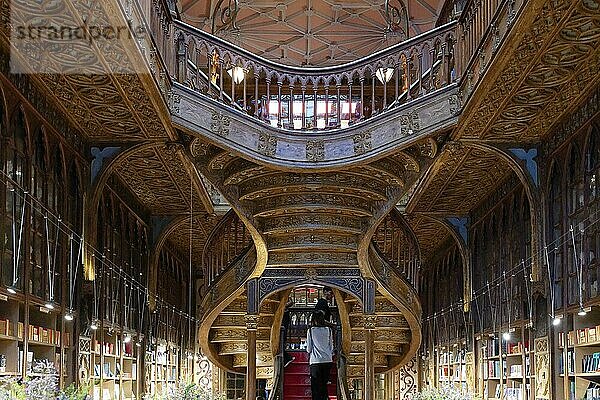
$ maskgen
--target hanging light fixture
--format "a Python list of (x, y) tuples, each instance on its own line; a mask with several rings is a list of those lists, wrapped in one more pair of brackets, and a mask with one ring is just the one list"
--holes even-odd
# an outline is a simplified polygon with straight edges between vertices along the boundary
[(70, 310), (64, 315), (64, 319), (67, 321), (72, 321), (74, 319), (73, 312), (74, 311)]
[(53, 302), (49, 301), (45, 303), (44, 307), (50, 310), (54, 310), (55, 307), (54, 306)]
[(234, 81), (237, 84), (241, 83), (245, 78), (245, 72), (243, 68), (238, 66), (234, 66), (227, 71), (229, 75)]
[(96, 320), (95, 320), (93, 321), (92, 321), (90, 325), (90, 329), (95, 331), (96, 330), (98, 329), (98, 325)]
[(379, 68), (376, 72), (376, 74), (375, 74), (378, 79), (382, 84), (385, 83), (389, 82), (392, 77), (394, 72), (394, 68)]
[(17, 290), (15, 286), (9, 286), (8, 288), (7, 286), (7, 291), (11, 294), (16, 294), (17, 292)]
[(557, 326), (561, 324), (561, 319), (562, 321), (563, 315), (561, 314), (559, 315), (555, 315), (553, 319), (552, 320), (552, 324), (553, 326)]
[(128, 334), (126, 334), (123, 340), (124, 343), (128, 343), (131, 342), (131, 336)]
[(505, 341), (509, 341), (511, 339), (511, 335), (510, 331), (507, 331), (503, 333), (502, 336)]

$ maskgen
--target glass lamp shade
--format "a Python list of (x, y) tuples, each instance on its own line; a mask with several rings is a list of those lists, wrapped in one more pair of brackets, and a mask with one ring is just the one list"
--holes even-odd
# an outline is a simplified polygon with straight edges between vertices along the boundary
[(231, 68), (227, 71), (229, 75), (234, 81), (237, 84), (241, 83), (245, 78), (245, 72), (243, 68), (238, 66)]
[(394, 72), (394, 68), (379, 68), (376, 72), (376, 74), (375, 74), (377, 78), (382, 84), (385, 83), (389, 82), (392, 77)]

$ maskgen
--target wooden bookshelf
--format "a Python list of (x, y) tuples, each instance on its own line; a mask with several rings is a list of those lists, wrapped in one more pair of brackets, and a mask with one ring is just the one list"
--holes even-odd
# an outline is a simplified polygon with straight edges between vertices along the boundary
[(119, 328), (111, 327), (107, 324), (103, 323), (90, 339), (90, 360), (93, 372), (91, 392), (94, 400), (127, 400), (141, 398), (142, 390), (140, 370), (141, 363), (139, 347), (135, 343), (131, 334)]
[(479, 396), (485, 399), (510, 400), (527, 400), (535, 398), (533, 391), (535, 387), (534, 382), (534, 369), (533, 365), (534, 359), (533, 344), (528, 327), (523, 326), (515, 328), (509, 339), (505, 340), (500, 333), (480, 335), (476, 338), (476, 358), (477, 362), (476, 373), (476, 390)]
[(7, 300), (0, 300), (0, 376), (12, 376), (25, 378), (44, 375), (33, 369), (37, 362), (44, 362), (54, 367), (60, 387), (64, 387), (73, 381), (72, 372), (70, 368), (72, 349), (72, 326), (63, 322), (61, 308), (57, 304), (53, 310), (46, 309), (41, 303), (31, 296), (24, 296), (20, 293), (12, 294), (3, 292)]
[(437, 367), (436, 376), (436, 384), (438, 387), (447, 386), (452, 386), (464, 393), (467, 391), (466, 363), (465, 358), (467, 350), (464, 342), (458, 342), (451, 345), (439, 347), (434, 350), (437, 357), (436, 363)]
[(559, 378), (558, 382), (562, 382), (562, 391), (566, 399), (595, 399), (600, 397), (600, 311), (592, 309), (585, 316), (581, 316), (576, 313), (569, 314), (562, 321), (562, 330), (559, 330), (557, 337), (558, 348), (561, 350), (558, 357), (557, 373)]

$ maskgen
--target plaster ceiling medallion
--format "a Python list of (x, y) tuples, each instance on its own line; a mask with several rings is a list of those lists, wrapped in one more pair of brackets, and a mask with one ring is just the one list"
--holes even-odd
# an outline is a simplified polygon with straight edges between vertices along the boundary
[(213, 0), (208, 2), (196, 0), (182, 0), (180, 9), (185, 21), (206, 31), (211, 32), (229, 41), (264, 57), (290, 65), (305, 65), (314, 66), (335, 65), (361, 58), (433, 28), (441, 5), (440, 0), (408, 0), (403, 2), (398, 0), (352, 0), (348, 1), (330, 0), (306, 0), (302, 1), (288, 0), (271, 1), (267, 0), (254, 1), (242, 0), (237, 1)]

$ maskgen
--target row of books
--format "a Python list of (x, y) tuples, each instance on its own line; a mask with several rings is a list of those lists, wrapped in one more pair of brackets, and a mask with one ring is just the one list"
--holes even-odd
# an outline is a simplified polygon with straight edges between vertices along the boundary
[[(125, 379), (137, 377), (137, 364), (132, 362), (131, 371), (123, 371), (119, 362), (115, 363), (115, 370), (113, 371), (110, 363), (104, 363), (102, 370), (104, 378), (125, 378)], [(94, 369), (94, 374), (95, 378), (100, 378), (100, 374), (101, 368), (100, 364), (95, 364)]]
[(528, 352), (528, 344), (527, 342), (524, 344), (520, 341), (516, 343), (506, 343), (506, 348), (505, 353), (508, 354), (520, 354), (524, 352)]
[[(488, 361), (488, 371), (487, 369), (488, 374), (487, 377), (490, 378), (497, 378), (503, 376), (503, 373), (501, 374), (501, 362), (500, 360), (496, 360), (494, 361)], [(502, 372), (504, 372), (504, 371), (506, 367), (506, 363), (502, 360), (502, 367), (503, 371)]]
[(484, 357), (494, 357), (499, 355), (499, 346), (500, 342), (498, 338), (491, 338), (488, 342), (487, 346), (483, 348)]
[(586, 388), (586, 393), (584, 399), (587, 400), (595, 400), (600, 398), (600, 384), (592, 382), (590, 382), (587, 389)]
[(97, 340), (94, 340), (93, 348), (95, 353), (100, 354), (101, 349), (104, 355), (120, 356), (121, 352), (124, 356), (129, 357), (133, 357), (133, 343), (134, 342), (130, 341), (126, 343), (122, 343), (121, 350), (119, 351), (120, 347), (113, 343), (109, 342), (102, 343)]
[(465, 362), (466, 350), (464, 349), (460, 349), (462, 350), (458, 350), (451, 352), (445, 352), (440, 355), (439, 363), (441, 364), (454, 363), (461, 363)]
[(592, 354), (584, 355), (582, 358), (582, 372), (587, 373), (600, 371), (600, 352), (595, 352)]
[(520, 364), (513, 364), (515, 365), (510, 365), (509, 370), (509, 376), (512, 377), (521, 377), (523, 376), (522, 371), (522, 365)]
[[(566, 369), (569, 374), (573, 374), (575, 371), (574, 372), (575, 360), (575, 355), (572, 349), (567, 352), (566, 363)], [(559, 357), (559, 373), (564, 375), (565, 371), (565, 362), (564, 357)]]
[[(34, 325), (28, 325), (28, 339), (31, 341), (59, 346), (61, 345), (61, 331)], [(15, 337), (14, 323), (8, 319), (2, 319), (0, 322), (0, 334), (6, 336)], [(24, 325), (23, 322), (17, 322), (16, 339), (23, 340)], [(63, 334), (65, 345), (67, 347), (71, 345), (71, 336), (68, 332)]]
[[(61, 345), (61, 332), (53, 329), (38, 326), (30, 325), (28, 327), (28, 336), (29, 340), (32, 340), (37, 342), (59, 346)], [(66, 332), (63, 336), (64, 340), (64, 345), (68, 347), (71, 345), (71, 337), (70, 333)], [(21, 333), (23, 324), (19, 321), (18, 326), (19, 333), (20, 331)]]
[[(599, 326), (582, 328), (577, 330), (568, 332), (566, 336), (567, 342), (567, 346), (571, 346), (583, 344), (596, 343), (600, 340), (600, 324)], [(565, 333), (560, 331), (559, 338), (559, 347), (565, 347)]]

